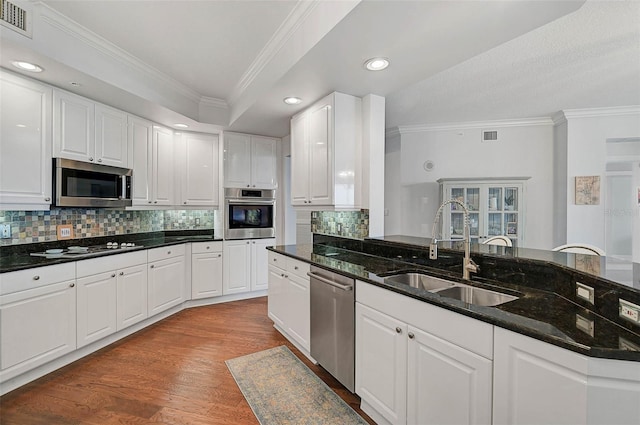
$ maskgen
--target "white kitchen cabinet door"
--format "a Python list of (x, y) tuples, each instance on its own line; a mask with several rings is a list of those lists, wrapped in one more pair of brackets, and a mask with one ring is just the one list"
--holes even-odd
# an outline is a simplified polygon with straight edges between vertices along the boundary
[(0, 381), (5, 381), (20, 374), (50, 361), (76, 349), (76, 295), (75, 280), (66, 281), (0, 296)]
[(293, 117), (291, 121), (291, 154), (292, 158), (291, 165), (291, 201), (293, 206), (304, 206), (308, 204), (309, 194), (309, 155), (308, 130), (309, 114), (305, 113)]
[(223, 292), (223, 257), (221, 252), (211, 252), (209, 253), (202, 253), (192, 254), (191, 260), (192, 262), (192, 299), (197, 299), (221, 296)]
[(153, 152), (153, 123), (133, 116), (128, 116), (128, 146), (133, 170), (132, 187), (133, 196), (132, 203), (135, 206), (148, 206), (153, 204), (153, 163), (154, 159)]
[(0, 72), (0, 209), (12, 210), (33, 209), (48, 209), (51, 203), (52, 189), (51, 133), (52, 113), (52, 89), (48, 87), (6, 72)]
[(183, 168), (180, 173), (181, 183), (181, 204), (187, 206), (217, 207), (219, 203), (219, 179), (218, 175), (219, 163), (218, 135), (213, 135), (183, 133), (181, 141), (183, 160)]
[(87, 162), (95, 162), (95, 103), (81, 96), (55, 89), (53, 93), (54, 98), (53, 119), (54, 156), (69, 159)]
[(245, 188), (251, 186), (251, 135), (235, 133), (225, 133), (224, 138), (224, 187), (235, 188)]
[(287, 274), (285, 296), (285, 307), (288, 311), (287, 315), (286, 332), (300, 344), (305, 350), (310, 351), (310, 282), (308, 278), (304, 278), (291, 274)]
[(174, 191), (175, 182), (174, 179), (174, 155), (175, 157), (174, 147), (173, 132), (169, 129), (153, 125), (153, 130), (153, 186), (153, 205), (167, 206), (175, 204)]
[(368, 404), (392, 424), (406, 424), (407, 391), (407, 324), (359, 303), (356, 303), (356, 392), (361, 398), (363, 403)]
[(275, 189), (277, 186), (277, 144), (276, 139), (258, 136), (251, 136), (251, 186), (256, 188), (265, 189)]
[(587, 424), (587, 383), (588, 361), (586, 357), (559, 347), (496, 327), (494, 338), (494, 378), (493, 423), (509, 425), (532, 424)]
[(490, 424), (492, 419), (492, 361), (416, 328), (408, 326), (408, 355), (407, 424)]
[(117, 330), (119, 331), (125, 328), (141, 321), (147, 318), (148, 299), (147, 276), (147, 264), (142, 264), (118, 270), (117, 275)]
[(77, 294), (77, 347), (79, 348), (116, 332), (117, 328), (117, 286), (116, 271), (91, 276), (83, 278), (77, 280), (78, 287)]
[(148, 265), (148, 313), (149, 317), (182, 303), (185, 298), (184, 290), (185, 270), (185, 265), (184, 256), (179, 256), (153, 262)]
[(310, 112), (309, 119), (309, 152), (310, 156), (309, 165), (309, 200), (312, 205), (333, 205), (333, 171), (332, 138), (331, 105), (326, 104), (322, 104)]
[(268, 304), (268, 315), (274, 322), (277, 325), (286, 332), (286, 327), (289, 322), (288, 317), (288, 309), (289, 309), (287, 292), (288, 286), (288, 281), (284, 270), (274, 265), (269, 265)]
[(251, 291), (264, 290), (268, 289), (268, 253), (266, 247), (275, 245), (275, 239), (271, 238), (267, 239), (263, 239), (251, 240)]
[(224, 252), (223, 256), (224, 260), (223, 277), (223, 295), (246, 292), (251, 290), (251, 240), (240, 240), (238, 241), (224, 241)]
[(95, 156), (96, 162), (101, 164), (125, 168), (129, 168), (127, 129), (127, 115), (125, 112), (99, 104), (95, 104)]

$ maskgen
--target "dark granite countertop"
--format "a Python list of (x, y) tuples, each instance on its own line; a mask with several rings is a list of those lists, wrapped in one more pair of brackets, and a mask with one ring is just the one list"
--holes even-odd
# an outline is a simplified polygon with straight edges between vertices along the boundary
[[(64, 263), (124, 253), (192, 242), (222, 241), (222, 238), (216, 238), (212, 231), (172, 231), (134, 234), (69, 240), (19, 245), (7, 246), (0, 248), (0, 274), (15, 271)], [(69, 246), (89, 246), (102, 245), (108, 242), (119, 242), (133, 242), (139, 246), (128, 248), (124, 251), (116, 249), (98, 254), (94, 256), (82, 258), (72, 258), (66, 257), (51, 258), (31, 256), (31, 252), (43, 252), (48, 249), (55, 248), (65, 248)]]
[[(545, 260), (517, 259), (474, 253), (472, 258), (481, 264), (481, 275), (472, 277), (472, 284), (482, 287), (521, 296), (516, 300), (494, 307), (486, 307), (469, 304), (406, 285), (384, 282), (384, 276), (399, 272), (418, 271), (462, 282), (461, 276), (462, 260), (461, 253), (441, 249), (438, 261), (429, 260), (423, 244), (412, 245), (403, 240), (404, 247), (378, 240), (352, 241), (329, 241), (311, 244), (278, 246), (268, 249), (384, 288), (498, 326), (592, 357), (640, 361), (640, 327), (616, 316), (619, 296), (637, 304), (640, 300), (640, 291), (580, 274), (580, 280), (596, 288), (596, 308), (575, 298), (573, 287), (568, 282), (575, 276), (562, 265), (554, 266), (551, 262), (556, 253)], [(581, 323), (593, 321), (593, 333), (576, 326), (577, 319)]]

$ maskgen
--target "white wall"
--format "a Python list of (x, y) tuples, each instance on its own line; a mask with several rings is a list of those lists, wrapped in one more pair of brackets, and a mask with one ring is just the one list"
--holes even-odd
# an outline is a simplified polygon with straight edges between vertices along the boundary
[[(387, 172), (386, 189), (388, 216), (386, 234), (391, 234), (398, 229), (397, 220), (401, 220), (400, 229), (402, 234), (430, 237), (433, 218), (440, 202), (438, 179), (447, 178), (530, 177), (526, 184), (526, 239), (523, 246), (532, 248), (549, 249), (553, 247), (553, 177), (554, 173), (553, 158), (553, 123), (549, 118), (514, 122), (464, 123), (435, 127), (400, 127), (401, 150), (399, 164), (396, 150), (387, 149)], [(482, 129), (498, 130), (499, 138), (498, 142), (481, 142)], [(425, 171), (423, 165), (428, 159), (435, 164), (433, 171)]]
[[(568, 196), (566, 222), (566, 241), (571, 242), (580, 242), (594, 245), (602, 248), (606, 246), (605, 239), (605, 204), (604, 199), (606, 187), (604, 180), (607, 160), (607, 139), (628, 138), (640, 136), (640, 108), (618, 108), (607, 110), (603, 109), (593, 110), (575, 110), (563, 111), (566, 118), (568, 127), (567, 138), (567, 178), (566, 185)], [(575, 205), (575, 176), (601, 176), (601, 200), (599, 205)], [(634, 240), (640, 238), (635, 235)]]

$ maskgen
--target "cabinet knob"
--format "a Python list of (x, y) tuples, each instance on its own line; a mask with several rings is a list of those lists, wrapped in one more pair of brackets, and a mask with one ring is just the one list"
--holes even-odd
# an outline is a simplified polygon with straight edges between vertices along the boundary
[(150, 265), (150, 268), (154, 269), (152, 268), (156, 267), (154, 265)]
[(286, 276), (284, 274), (280, 274), (282, 275), (280, 276), (284, 278)]
[(120, 272), (119, 275), (122, 276), (124, 275), (124, 272)]
[(255, 241), (252, 241), (252, 244), (255, 244)]
[(89, 161), (92, 162), (94, 161), (94, 158), (93, 157), (89, 157)]
[(116, 275), (114, 272), (111, 276), (112, 278), (116, 277)]
[(248, 187), (250, 187), (250, 185), (245, 186)]
[(75, 283), (70, 283), (69, 286), (71, 288), (75, 287)]
[(246, 244), (249, 244), (251, 242), (247, 241)]
[(395, 329), (398, 334), (401, 334), (402, 333), (402, 329), (400, 327), (396, 327), (396, 329)]
[(210, 246), (206, 246), (207, 251), (209, 248), (210, 250)]
[(298, 266), (294, 266), (294, 270), (298, 270)]
[(33, 280), (37, 280), (36, 281), (40, 279), (40, 276), (39, 275), (35, 275), (33, 278)]
[(50, 202), (51, 198), (47, 197), (46, 199), (45, 197), (45, 202)]
[(252, 184), (252, 187), (256, 187), (255, 183), (253, 186)]
[(102, 159), (100, 158), (99, 157), (98, 162), (102, 162)]
[(414, 339), (415, 335), (411, 332), (409, 332), (408, 335), (409, 339)]
[(182, 203), (185, 205), (188, 203), (185, 201)]
[(157, 199), (155, 202), (154, 200), (154, 204), (157, 204), (158, 203)]
[(153, 201), (148, 201), (149, 204), (153, 203), (151, 202)]
[(170, 255), (171, 253), (171, 251), (168, 251), (167, 254)]
[(218, 254), (217, 256), (219, 259), (222, 255), (223, 254)]

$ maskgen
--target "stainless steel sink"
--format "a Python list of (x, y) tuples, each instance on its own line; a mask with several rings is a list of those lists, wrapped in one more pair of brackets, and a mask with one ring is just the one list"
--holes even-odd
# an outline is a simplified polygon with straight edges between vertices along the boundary
[(455, 285), (455, 282), (453, 282), (438, 278), (426, 274), (418, 273), (401, 273), (384, 278), (385, 282), (397, 283), (407, 285), (416, 288), (431, 291), (439, 289), (451, 287)]
[(410, 272), (392, 275), (384, 278), (384, 282), (407, 285), (416, 288), (426, 290), (442, 297), (456, 299), (466, 303), (482, 306), (495, 306), (518, 299), (520, 297), (486, 289), (464, 284), (459, 282), (446, 280), (422, 273)]

